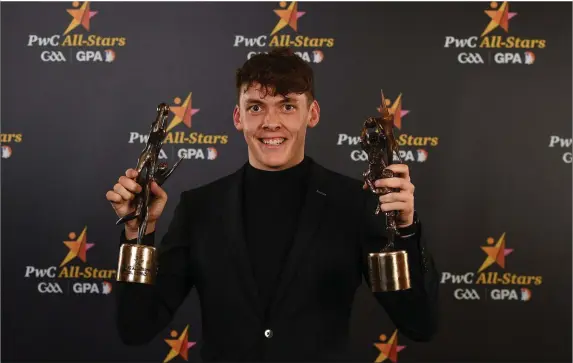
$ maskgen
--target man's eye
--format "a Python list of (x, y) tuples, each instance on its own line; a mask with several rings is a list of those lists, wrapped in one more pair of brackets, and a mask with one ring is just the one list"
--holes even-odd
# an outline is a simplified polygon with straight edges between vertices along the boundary
[(293, 105), (287, 104), (284, 106), (286, 111), (291, 111), (295, 109), (295, 106)]
[(257, 112), (261, 110), (259, 109), (261, 109), (259, 105), (252, 105), (250, 108), (250, 110)]

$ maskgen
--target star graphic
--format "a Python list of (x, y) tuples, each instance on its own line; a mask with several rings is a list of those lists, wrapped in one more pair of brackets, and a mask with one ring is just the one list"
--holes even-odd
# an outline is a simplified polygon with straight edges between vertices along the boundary
[[(305, 14), (305, 12), (301, 12), (297, 10), (297, 6), (296, 1), (292, 1), (287, 9), (278, 9), (273, 11), (281, 18), (273, 30), (271, 36), (273, 35), (288, 25), (294, 30), (297, 31), (297, 20)], [(285, 2), (281, 2), (281, 7), (287, 6)]]
[[(173, 359), (179, 355), (185, 360), (188, 361), (188, 350), (196, 344), (196, 342), (188, 342), (188, 331), (189, 325), (187, 325), (181, 334), (178, 339), (165, 339), (165, 342), (172, 348), (162, 363), (166, 363)], [(178, 335), (176, 331), (172, 331), (171, 335), (173, 338)]]
[[(170, 110), (175, 114), (175, 116), (169, 125), (166, 131), (169, 131), (176, 126), (182, 122), (188, 127), (191, 128), (191, 117), (199, 111), (199, 109), (192, 109), (192, 93), (191, 91), (181, 106), (170, 106)], [(174, 99), (176, 104), (181, 104), (180, 100), (178, 97)]]
[(60, 268), (66, 264), (74, 258), (77, 257), (85, 263), (86, 261), (86, 251), (95, 245), (94, 243), (87, 243), (87, 225), (83, 230), (78, 238), (74, 241), (75, 237), (75, 233), (70, 233), (69, 236), (72, 241), (64, 241), (64, 244), (70, 249), (67, 255), (61, 263)]
[[(90, 11), (89, 2), (85, 1), (79, 9), (67, 9), (67, 11), (73, 18), (73, 19), (64, 33), (65, 36), (67, 34), (71, 31), (80, 25), (82, 25), (88, 32), (90, 27), (90, 19), (97, 14), (97, 11)], [(76, 7), (80, 4), (77, 1), (72, 4)]]
[[(390, 113), (394, 115), (394, 124), (397, 128), (401, 130), (402, 124), (401, 122), (402, 118), (410, 112), (409, 110), (403, 110), (402, 107), (402, 94), (400, 94), (389, 109)], [(381, 106), (377, 107), (378, 112), (381, 112)], [(384, 96), (382, 92), (382, 102), (385, 102)]]
[[(488, 256), (480, 268), (479, 267), (478, 273), (491, 266), (495, 261), (500, 267), (505, 268), (505, 257), (514, 251), (510, 249), (505, 248), (505, 234), (504, 232), (497, 242), (495, 246), (492, 247), (488, 246), (481, 246), (482, 249)], [(494, 240), (491, 236), (488, 240), (488, 244), (493, 244)]]
[[(396, 329), (387, 343), (377, 343), (373, 344), (380, 350), (380, 353), (374, 362), (380, 363), (378, 362), (383, 362), (387, 359), (391, 360), (392, 362), (396, 363), (398, 358), (398, 352), (402, 351), (407, 346), (398, 345), (397, 335), (398, 331)], [(382, 341), (386, 340), (386, 336), (383, 333), (380, 337), (381, 342)]]
[[(501, 6), (496, 10), (486, 10), (484, 11), (491, 19), (489, 23), (481, 35), (482, 37), (495, 29), (499, 26), (507, 32), (508, 32), (509, 20), (518, 14), (515, 12), (509, 12), (509, 6), (508, 2), (503, 2)], [(497, 6), (497, 2), (492, 2), (491, 7), (495, 9)]]

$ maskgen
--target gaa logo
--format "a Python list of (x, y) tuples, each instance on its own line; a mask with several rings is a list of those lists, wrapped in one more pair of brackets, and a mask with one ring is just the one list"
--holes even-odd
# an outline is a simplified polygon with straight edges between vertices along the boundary
[(38, 291), (43, 294), (48, 293), (52, 293), (61, 294), (64, 292), (63, 291), (58, 283), (54, 282), (55, 283), (40, 282), (38, 285)]
[(41, 60), (44, 62), (66, 62), (67, 60), (64, 55), (61, 51), (43, 51), (40, 55)]
[(454, 292), (454, 297), (458, 300), (480, 300), (480, 297), (475, 289), (456, 289)]
[(467, 53), (463, 52), (458, 55), (458, 62), (462, 64), (483, 64), (485, 63), (482, 57), (479, 53)]

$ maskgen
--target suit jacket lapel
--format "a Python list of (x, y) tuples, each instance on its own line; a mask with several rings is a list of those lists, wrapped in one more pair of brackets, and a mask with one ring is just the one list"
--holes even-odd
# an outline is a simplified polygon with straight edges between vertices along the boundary
[(262, 319), (263, 312), (258, 295), (258, 288), (254, 276), (249, 256), (245, 238), (243, 220), (243, 178), (245, 165), (235, 173), (231, 179), (226, 192), (224, 193), (226, 197), (221, 206), (222, 224), (221, 228), (226, 232), (228, 242), (231, 254), (232, 263), (236, 269), (229, 271), (229, 273), (237, 273), (242, 281), (245, 293), (250, 301), (255, 313)]
[(321, 168), (311, 160), (311, 168), (306, 193), (305, 201), (299, 218), (297, 231), (296, 231), (293, 243), (281, 272), (274, 298), (271, 304), (270, 310), (275, 310), (287, 291), (290, 283), (296, 275), (298, 265), (304, 257), (305, 253), (317, 241), (314, 237), (317, 230), (323, 220), (327, 197), (324, 191), (324, 180)]

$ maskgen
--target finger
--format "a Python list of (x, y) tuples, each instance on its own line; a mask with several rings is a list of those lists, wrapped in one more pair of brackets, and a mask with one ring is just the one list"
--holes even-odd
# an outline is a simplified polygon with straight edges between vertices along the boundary
[(398, 178), (397, 177), (393, 178), (385, 178), (376, 180), (374, 184), (377, 187), (381, 188), (385, 187), (390, 188), (398, 188), (402, 190), (413, 191), (414, 189), (412, 184), (408, 181), (402, 178)]
[(405, 164), (391, 164), (385, 169), (388, 169), (392, 171), (400, 177), (401, 177), (409, 181), (410, 181), (409, 167)]
[(410, 203), (412, 202), (414, 198), (412, 194), (404, 191), (405, 192), (394, 193), (396, 192), (386, 194), (386, 195), (379, 196), (379, 199), (380, 203), (386, 203), (401, 202)]
[(111, 202), (114, 203), (119, 203), (123, 201), (123, 198), (118, 194), (111, 190), (106, 193), (106, 199)]
[(165, 191), (154, 181), (153, 181), (151, 185), (151, 192), (158, 197), (164, 200), (167, 200), (167, 195)]
[(392, 211), (405, 211), (409, 210), (409, 207), (407, 203), (403, 202), (393, 202), (391, 203), (385, 203), (380, 205), (381, 210), (385, 212)]
[(368, 189), (367, 183), (365, 182), (364, 181), (362, 188), (364, 189)]
[(138, 175), (138, 173), (136, 169), (130, 168), (131, 169), (127, 169), (125, 175), (129, 178), (133, 179), (137, 177)]
[(127, 190), (133, 193), (140, 193), (142, 189), (140, 185), (138, 184), (133, 180), (125, 176), (121, 176), (119, 179), (119, 183)]
[(121, 184), (117, 183), (116, 185), (115, 183), (113, 190), (118, 194), (125, 200), (128, 201), (133, 199), (134, 198), (134, 194), (131, 193), (122, 186)]

